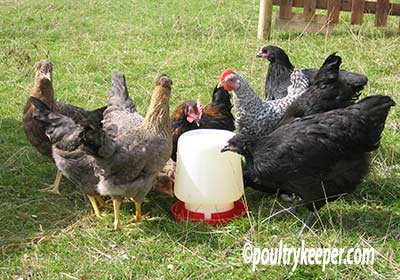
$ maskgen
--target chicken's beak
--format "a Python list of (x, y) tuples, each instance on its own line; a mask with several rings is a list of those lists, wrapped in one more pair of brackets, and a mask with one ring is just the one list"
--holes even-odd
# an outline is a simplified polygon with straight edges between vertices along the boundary
[(231, 151), (231, 148), (229, 144), (226, 145), (222, 148), (220, 152), (222, 153), (227, 151)]
[(270, 54), (270, 53), (269, 51), (265, 52), (262, 51), (262, 48), (256, 55), (257, 58), (268, 58)]
[(160, 193), (165, 194), (170, 197), (172, 198), (174, 197), (174, 193), (172, 188), (168, 187), (168, 189), (166, 186), (165, 188), (161, 188), (156, 190), (156, 192)]
[(165, 183), (158, 184), (156, 183), (153, 187), (153, 191), (160, 193), (165, 194), (172, 198), (174, 197), (174, 184), (173, 180), (169, 180), (169, 182)]
[(220, 81), (219, 80), (217, 87), (218, 88), (222, 87), (225, 85)]
[(195, 117), (194, 120), (197, 126), (200, 127), (200, 118), (199, 117)]
[(173, 198), (174, 197), (174, 193), (172, 187), (170, 188), (165, 189), (164, 193), (168, 195), (169, 197)]
[(44, 73), (43, 76), (50, 81), (51, 81), (51, 76), (50, 72), (46, 72), (48, 73)]

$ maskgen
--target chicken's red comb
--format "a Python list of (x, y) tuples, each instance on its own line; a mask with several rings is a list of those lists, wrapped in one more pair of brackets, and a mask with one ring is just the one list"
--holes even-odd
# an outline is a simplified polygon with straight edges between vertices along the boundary
[(229, 75), (235, 72), (234, 69), (230, 68), (228, 68), (228, 69), (224, 71), (220, 78), (220, 82), (222, 83), (225, 82), (225, 78)]

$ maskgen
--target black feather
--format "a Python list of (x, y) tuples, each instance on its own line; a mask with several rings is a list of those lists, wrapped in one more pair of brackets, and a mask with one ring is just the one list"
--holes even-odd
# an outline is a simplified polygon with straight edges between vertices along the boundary
[(347, 107), (355, 103), (353, 102), (358, 99), (359, 93), (346, 83), (339, 79), (339, 69), (341, 62), (341, 58), (335, 54), (331, 54), (325, 61), (318, 72), (312, 85), (298, 98), (289, 106), (281, 120), (280, 125), (285, 124), (296, 118), (303, 117), (314, 114), (326, 112), (334, 109)]
[[(266, 58), (268, 59), (270, 63), (268, 67), (265, 84), (265, 97), (272, 100), (275, 99), (279, 99), (287, 95), (287, 88), (290, 84), (290, 75), (294, 68), (294, 67), (286, 53), (280, 48), (276, 46), (267, 46), (262, 48), (261, 53), (264, 53)], [(344, 70), (340, 70), (338, 76), (340, 81), (347, 84), (354, 91), (358, 92), (362, 90), (368, 81), (366, 76), (358, 73), (350, 72)], [(320, 79), (322, 77), (317, 77), (319, 69), (303, 69), (302, 71), (307, 77), (312, 84), (316, 78)], [(341, 59), (333, 53), (327, 60), (327, 66), (331, 67), (331, 64), (339, 66), (341, 62)], [(328, 71), (323, 74), (328, 74), (326, 78), (330, 77)]]
[(245, 157), (247, 174), (258, 183), (257, 189), (262, 190), (263, 186), (266, 192), (279, 188), (288, 193), (294, 193), (302, 198), (307, 208), (312, 211), (321, 207), (328, 201), (334, 200), (346, 193), (351, 193), (367, 174), (369, 169), (369, 152), (379, 147), (379, 141), (390, 107), (395, 105), (392, 99), (386, 96), (373, 96), (362, 99), (359, 103), (346, 108), (342, 108), (297, 119), (278, 128), (269, 135), (260, 137), (238, 134), (228, 141), (228, 146)]

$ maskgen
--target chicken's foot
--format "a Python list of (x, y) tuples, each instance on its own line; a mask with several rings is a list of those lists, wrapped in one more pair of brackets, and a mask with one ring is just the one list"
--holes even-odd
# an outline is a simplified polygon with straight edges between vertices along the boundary
[(96, 194), (95, 196), (88, 195), (87, 193), (87, 196), (91, 204), (94, 211), (95, 216), (97, 217), (101, 217), (101, 212), (97, 204)]
[(53, 184), (46, 188), (40, 189), (40, 191), (44, 192), (48, 192), (56, 194), (61, 194), (60, 191), (60, 184), (62, 176), (62, 174), (60, 170), (57, 170), (57, 172), (55, 180)]
[[(110, 209), (113, 207), (109, 204), (112, 202), (110, 201), (104, 201), (103, 197), (98, 194), (95, 194), (94, 197), (96, 200), (100, 209), (108, 208)], [(110, 203), (106, 203), (109, 202), (110, 202)]]
[(308, 215), (305, 221), (303, 226), (298, 235), (298, 237), (302, 236), (305, 231), (305, 230), (310, 228), (315, 218), (315, 214), (316, 215), (314, 211), (309, 211)]

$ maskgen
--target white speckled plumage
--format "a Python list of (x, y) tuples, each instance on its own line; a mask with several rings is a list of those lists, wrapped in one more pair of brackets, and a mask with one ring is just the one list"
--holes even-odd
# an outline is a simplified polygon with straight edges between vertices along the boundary
[(294, 70), (291, 76), (291, 84), (288, 88), (288, 95), (283, 98), (275, 100), (262, 100), (246, 81), (245, 79), (236, 73), (230, 75), (237, 75), (239, 84), (234, 91), (234, 102), (236, 113), (236, 127), (239, 133), (254, 135), (264, 135), (268, 134), (274, 130), (290, 104), (297, 98), (308, 88), (309, 84), (307, 77), (300, 71)]

